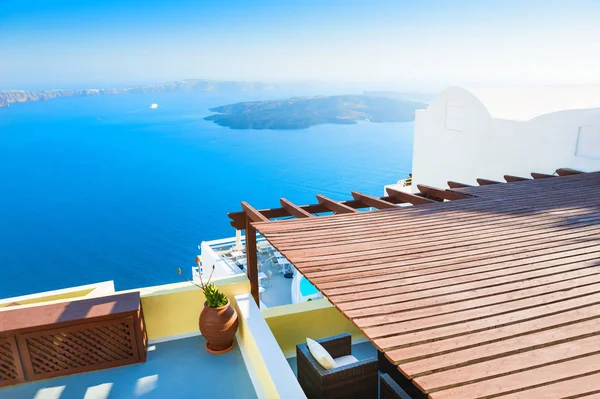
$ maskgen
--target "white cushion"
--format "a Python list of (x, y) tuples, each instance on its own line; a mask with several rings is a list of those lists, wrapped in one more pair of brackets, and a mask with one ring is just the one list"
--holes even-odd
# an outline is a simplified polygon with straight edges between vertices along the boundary
[(358, 362), (358, 359), (351, 355), (345, 355), (347, 356), (342, 356), (334, 359), (335, 365), (335, 367), (339, 367)]
[(326, 369), (330, 369), (336, 367), (336, 363), (330, 354), (326, 350), (324, 347), (317, 342), (309, 338), (306, 339), (308, 348), (313, 357), (317, 360), (318, 363)]

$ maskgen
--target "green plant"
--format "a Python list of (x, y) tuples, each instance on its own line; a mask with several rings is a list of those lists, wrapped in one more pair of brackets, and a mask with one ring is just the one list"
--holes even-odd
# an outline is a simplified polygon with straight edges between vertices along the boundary
[(220, 307), (226, 305), (228, 300), (226, 296), (221, 292), (219, 290), (214, 284), (208, 284), (205, 286), (204, 293), (206, 298), (207, 306), (213, 308)]
[(228, 300), (227, 296), (220, 291), (219, 291), (218, 287), (210, 283), (210, 281), (214, 272), (215, 266), (213, 265), (211, 273), (206, 284), (202, 279), (202, 275), (200, 272), (200, 286), (193, 281), (184, 276), (180, 268), (178, 268), (178, 274), (184, 279), (201, 289), (205, 296), (206, 300), (206, 305), (210, 308), (215, 308), (223, 306), (227, 304)]

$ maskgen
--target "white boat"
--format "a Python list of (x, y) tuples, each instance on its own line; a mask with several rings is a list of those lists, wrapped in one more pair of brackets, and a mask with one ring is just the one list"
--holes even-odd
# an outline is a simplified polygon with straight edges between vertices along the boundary
[(156, 109), (158, 108), (158, 104), (154, 103), (150, 105), (149, 108), (152, 109)]

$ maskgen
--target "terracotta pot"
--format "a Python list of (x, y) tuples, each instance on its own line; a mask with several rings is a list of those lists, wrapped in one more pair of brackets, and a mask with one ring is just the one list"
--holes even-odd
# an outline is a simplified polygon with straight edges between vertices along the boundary
[(232, 349), (234, 344), (234, 337), (238, 327), (238, 318), (237, 313), (228, 300), (226, 305), (216, 308), (209, 308), (205, 301), (199, 320), (199, 328), (202, 335), (206, 340), (206, 349), (212, 353), (223, 353)]

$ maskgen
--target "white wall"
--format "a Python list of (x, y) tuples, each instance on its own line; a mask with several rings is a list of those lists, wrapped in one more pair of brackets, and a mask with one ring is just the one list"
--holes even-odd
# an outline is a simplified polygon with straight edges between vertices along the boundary
[(441, 93), (425, 110), (417, 111), (415, 123), (415, 136), (413, 158), (413, 187), (420, 183), (445, 188), (448, 180), (476, 184), (475, 179), (479, 177), (502, 181), (505, 174), (529, 177), (530, 172), (552, 173), (558, 168), (567, 167), (588, 171), (600, 171), (600, 108), (585, 110), (567, 110), (539, 116), (528, 121), (518, 121), (492, 118), (483, 103), (468, 91), (458, 88), (451, 88)]
[[(200, 246), (201, 250), (202, 274), (203, 281), (207, 281), (212, 272), (213, 277), (225, 277), (243, 273), (240, 269), (233, 269), (211, 246), (211, 242), (207, 242), (203, 241)], [(212, 269), (213, 265), (215, 268), (213, 273)]]

